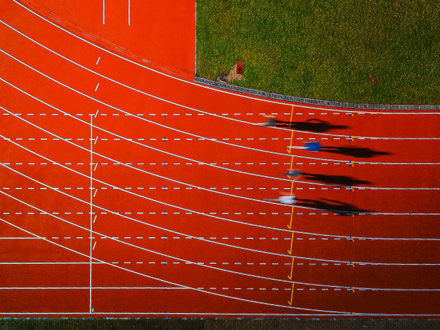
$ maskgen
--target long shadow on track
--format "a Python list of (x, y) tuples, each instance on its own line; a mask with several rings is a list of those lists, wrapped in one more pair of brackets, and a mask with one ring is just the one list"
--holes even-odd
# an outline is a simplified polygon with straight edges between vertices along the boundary
[(392, 155), (392, 153), (384, 151), (377, 151), (369, 148), (353, 147), (349, 147), (329, 146), (322, 146), (321, 151), (325, 152), (338, 154), (356, 157), (359, 158), (371, 158), (380, 155)]
[(368, 185), (372, 183), (369, 181), (363, 180), (359, 180), (348, 176), (336, 175), (315, 174), (311, 173), (304, 173), (303, 171), (302, 175), (306, 180), (322, 182), (323, 183), (333, 184), (347, 186), (356, 186), (362, 184)]
[(272, 126), (285, 128), (304, 131), (308, 131), (320, 133), (327, 132), (333, 129), (346, 129), (350, 127), (343, 125), (333, 125), (326, 121), (320, 119), (312, 118), (302, 122), (296, 122), (284, 121), (276, 119), (267, 125)]
[(343, 215), (348, 216), (367, 213), (372, 213), (372, 211), (368, 210), (361, 209), (351, 204), (329, 199), (314, 200), (310, 199), (303, 199), (297, 198), (295, 205), (313, 208), (318, 210), (329, 211), (334, 213), (338, 215)]

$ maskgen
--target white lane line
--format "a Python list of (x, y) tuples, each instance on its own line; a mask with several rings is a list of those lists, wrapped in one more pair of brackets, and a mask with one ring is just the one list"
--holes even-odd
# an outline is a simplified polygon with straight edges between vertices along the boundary
[[(171, 256), (155, 251), (151, 250), (123, 241), (113, 238), (97, 232), (93, 233), (99, 235), (103, 238), (110, 239), (119, 243), (145, 251), (150, 252), (165, 257), (171, 258), (185, 263), (186, 264), (191, 264), (226, 272), (241, 275), (262, 279), (265, 279), (280, 282), (287, 283), (291, 284), (291, 281), (277, 279), (261, 276), (239, 272), (224, 269), (208, 265), (205, 263), (194, 262), (182, 259), (177, 257)], [(385, 291), (440, 291), (440, 289), (430, 289), (426, 288), (416, 289), (392, 288), (378, 288), (356, 287), (356, 289), (362, 290)], [(338, 289), (347, 289), (351, 290), (354, 287), (323, 284), (316, 284), (300, 282), (295, 281), (294, 283), (309, 286), (314, 286)], [(51, 215), (53, 217), (61, 221), (82, 229), (87, 229), (79, 225), (73, 223), (62, 218), (57, 216)], [(24, 204), (30, 207), (40, 210), (40, 209), (36, 207), (25, 202), (21, 201)], [(16, 198), (8, 195), (8, 196), (15, 200), (20, 200)], [(44, 240), (49, 241), (46, 237)]]
[[(24, 62), (15, 57), (4, 50), (0, 48), (0, 52), (20, 63), (24, 66), (46, 78), (66, 88), (93, 101), (108, 107), (125, 114), (129, 116), (132, 116), (154, 125), (187, 135), (213, 142), (248, 150), (257, 151), (270, 154), (291, 157), (291, 154), (262, 149), (254, 148), (230, 143), (219, 140), (216, 138), (210, 138), (191, 133), (186, 131), (171, 127), (130, 113), (124, 110), (118, 108), (79, 91), (55, 79), (36, 69)], [(7, 82), (3, 78), (2, 81)], [(171, 104), (175, 104), (174, 102), (170, 102)]]
[[(150, 198), (110, 184), (101, 180), (95, 179), (95, 181), (113, 188), (135, 196), (144, 199), (164, 205), (182, 210), (192, 214), (193, 213), (223, 221), (231, 222), (249, 226), (278, 231), (290, 232), (290, 230), (255, 224), (222, 217), (207, 213), (200, 212), (164, 202)], [(55, 162), (50, 159), (35, 152), (15, 142), (0, 135), (0, 137), (29, 152), (67, 170), (88, 178), (88, 176), (82, 173), (61, 164)], [(11, 168), (1, 162), (0, 165), (5, 167), (18, 174), (47, 187), (55, 190), (60, 193), (83, 202), (82, 200), (61, 191), (53, 188), (16, 170)], [(352, 236), (345, 236), (326, 234), (295, 231), (297, 233), (307, 235), (342, 238), (352, 238)], [(440, 213), (398, 213), (400, 214), (392, 213), (392, 215), (440, 215)], [(185, 234), (184, 234), (160, 227), (157, 228), (186, 236), (190, 236)], [(298, 208), (310, 210), (317, 210), (309, 207), (296, 206)], [(393, 238), (372, 238), (370, 239), (387, 240), (393, 240)], [(121, 215), (120, 216), (125, 217), (134, 221), (138, 221), (138, 220)], [(361, 239), (368, 239), (365, 237), (354, 237)], [(154, 225), (146, 223), (146, 225), (155, 227)], [(102, 210), (109, 211), (101, 207), (98, 207)], [(380, 213), (383, 215), (388, 215), (388, 213)], [(435, 239), (425, 239), (428, 240), (437, 240)]]
[(131, 0), (128, 0), (128, 26), (132, 25), (131, 24)]
[(98, 65), (101, 57), (99, 56), (97, 60), (95, 65)]
[[(268, 306), (279, 307), (289, 309), (294, 309), (312, 311), (335, 313), (347, 313), (343, 312), (308, 308), (275, 304), (266, 302), (252, 300), (238, 297), (221, 294), (196, 288), (173, 282), (146, 274), (116, 265), (97, 258), (93, 257), (94, 261), (98, 261), (115, 268), (119, 269), (138, 275), (164, 283), (196, 291), (207, 294), (239, 301), (251, 303)], [(88, 258), (89, 256), (83, 253), (60, 244), (47, 239), (29, 231), (12, 223), (0, 218), (0, 222), (1, 221), (30, 235), (40, 238), (45, 241), (66, 250), (74, 253)]]
[[(290, 207), (290, 205), (282, 204), (275, 202), (264, 200), (260, 200), (244, 196), (232, 194), (199, 186), (194, 185), (176, 180), (166, 177), (135, 167), (117, 161), (102, 154), (94, 152), (93, 153), (99, 156), (117, 163), (137, 171), (167, 180), (176, 183), (197, 189), (208, 191), (218, 194), (241, 199), (270, 204), (287, 207)], [(57, 138), (84, 150), (89, 151), (88, 149), (76, 144), (57, 135), (34, 124), (23, 118), (17, 116), (15, 117)], [(297, 208), (312, 210), (319, 210), (321, 209), (297, 206)], [(362, 212), (360, 211), (356, 213), (371, 214), (378, 214), (380, 213), (368, 212)], [(14, 114), (8, 110), (0, 106), (0, 108), (14, 116)], [(321, 210), (322, 211), (334, 212), (338, 213), (337, 210)], [(22, 147), (21, 145), (17, 144), (9, 139), (10, 142)], [(389, 214), (383, 212), (379, 214)], [(401, 214), (407, 215), (406, 212)], [(394, 214), (399, 214), (397, 213), (391, 213)]]
[[(0, 262), (0, 265), (89, 265), (89, 264), (88, 260), (87, 262)], [(35, 239), (40, 240), (40, 238), (36, 237), (32, 237)], [(99, 264), (100, 263), (94, 262), (95, 264)]]
[[(143, 316), (154, 315), (159, 317), (163, 317), (169, 315), (185, 317), (187, 315), (195, 315), (196, 318), (198, 315), (211, 316), (217, 316), (221, 317), (226, 316), (245, 317), (270, 316), (274, 317), (301, 316), (307, 317), (314, 316), (323, 316), (327, 317), (332, 316), (352, 316), (367, 316), (371, 317), (374, 316), (397, 317), (439, 317), (440, 314), (403, 314), (369, 313), (356, 313), (354, 314), (350, 312), (338, 313), (325, 313), (327, 314), (309, 313), (305, 314), (299, 313), (230, 313), (213, 312), (211, 313), (201, 312), (152, 312), (147, 311), (143, 312), (95, 312), (94, 314), (98, 316), (103, 315), (139, 315)], [(74, 315), (83, 315), (88, 313), (74, 312), (3, 312), (0, 314), (9, 315), (36, 315), (40, 316), (49, 315), (67, 315), (65, 316)]]
[[(147, 226), (166, 231), (171, 233), (214, 244), (238, 249), (253, 252), (289, 258), (293, 257), (299, 259), (318, 261), (329, 262), (343, 264), (351, 264), (354, 262), (359, 265), (363, 265), (412, 266), (439, 266), (440, 264), (428, 263), (387, 263), (379, 262), (361, 261), (353, 260), (349, 261), (343, 260), (336, 260), (299, 256), (293, 256), (289, 254), (286, 255), (278, 253), (237, 246), (230, 244), (213, 241), (202, 237), (197, 237), (183, 233), (178, 232), (170, 229), (158, 226), (129, 217), (124, 215), (119, 212), (115, 212), (104, 208), (95, 204), (96, 208), (103, 210), (107, 212)], [(85, 228), (55, 215), (49, 213), (39, 208), (4, 192), (0, 191), (0, 193), (23, 204), (46, 214), (59, 220), (80, 228), (83, 229)], [(176, 257), (163, 254), (159, 252), (136, 246), (136, 245), (122, 241), (106, 236), (106, 237), (142, 250), (171, 258), (181, 261), (186, 261)], [(6, 167), (10, 170), (40, 184), (52, 189), (50, 186), (13, 169)], [(73, 199), (83, 203), (88, 203), (80, 199), (63, 192), (57, 191), (58, 192)], [(238, 274), (253, 277), (257, 276), (244, 273), (236, 273)], [(285, 280), (275, 279), (273, 280), (283, 282)], [(95, 233), (104, 236), (102, 233), (94, 232)], [(213, 266), (203, 265), (209, 268)], [(228, 270), (222, 270), (228, 272), (232, 272)], [(222, 271), (221, 267), (217, 269)]]
[[(93, 287), (94, 290), (156, 290), (154, 289), (163, 290), (176, 290), (174, 289), (188, 290), (188, 289), (180, 287), (170, 287), (166, 286), (152, 287), (130, 287), (126, 286), (128, 287)], [(87, 290), (90, 288), (88, 287), (0, 287), (0, 290)], [(0, 312), (0, 314), (4, 314), (2, 313)]]
[(99, 82), (98, 82), (94, 90), (96, 92), (99, 86)]
[(285, 105), (290, 108), (292, 105), (299, 106), (303, 108), (319, 110), (344, 112), (348, 113), (373, 114), (408, 115), (406, 114), (422, 115), (429, 114), (440, 115), (440, 112), (405, 112), (386, 112), (355, 110), (345, 110), (334, 108), (327, 108), (296, 104), (268, 99), (261, 98), (233, 92), (216, 88), (206, 85), (187, 80), (156, 70), (112, 52), (105, 48), (97, 45), (56, 24), (22, 4), (16, 0), (12, 0), (17, 4), (41, 19), (70, 35), (90, 45), (125, 61), (148, 70), (175, 80), (201, 88), (215, 91), (216, 92), (257, 101), (274, 104)]
[[(160, 149), (144, 144), (138, 142), (107, 130), (95, 125), (94, 128), (117, 137), (124, 140), (129, 141), (136, 144), (152, 150), (189, 161), (193, 162), (199, 165), (204, 165), (220, 169), (227, 171), (259, 177), (271, 179), (281, 181), (285, 181), (290, 182), (291, 180), (289, 179), (273, 177), (255, 173), (243, 171), (238, 170), (224, 167), (223, 166), (215, 165), (215, 163), (207, 163), (169, 152)], [(65, 115), (70, 117), (83, 123), (89, 126), (89, 123), (75, 116), (61, 110), (41, 100), (22, 90), (16, 86), (8, 82), (3, 81), (13, 87), (20, 91), (26, 95)], [(18, 114), (13, 114), (11, 115), (18, 116)], [(4, 80), (1, 77), (0, 80)], [(309, 184), (315, 184), (314, 182)], [(4, 110), (4, 108), (0, 106)], [(97, 110), (97, 114), (99, 110)], [(12, 114), (8, 113), (6, 114)]]
[(105, 22), (105, 0), (102, 0), (102, 23), (104, 26)]
[[(92, 220), (93, 214), (93, 184), (93, 127), (93, 115), (90, 116), (90, 195), (89, 200), (90, 204), (89, 215), (90, 220), (89, 225), (89, 256), (90, 254), (89, 263), (89, 313), (93, 313), (92, 296), (92, 271), (93, 273), (92, 266), (92, 256), (96, 243), (96, 241), (92, 248), (93, 236), (93, 218)], [(96, 195), (97, 190), (96, 188), (95, 195)]]
[[(269, 154), (288, 157), (292, 157), (292, 154), (273, 151), (264, 149), (260, 149), (226, 142), (213, 138), (209, 138), (178, 129), (143, 118), (120, 109), (81, 92), (54, 79), (35, 69), (1, 49), (0, 49), (1, 52), (32, 70), (57, 83), (68, 89), (96, 102), (128, 115), (133, 116), (144, 121), (152, 124), (161, 127), (187, 135), (193, 136), (199, 138), (209, 141), (243, 149), (252, 151), (256, 151)], [(359, 161), (355, 160), (356, 164), (381, 165), (440, 165), (440, 163), (422, 163), (386, 162), (373, 162)], [(1, 77), (0, 80), (30, 97), (62, 113), (63, 111), (38, 98), (14, 85)], [(338, 162), (348, 164), (355, 162), (350, 160), (342, 160), (305, 156), (295, 155), (296, 158), (324, 161)], [(137, 141), (131, 141), (134, 143)]]
[[(224, 192), (213, 190), (203, 187), (186, 183), (163, 176), (129, 165), (124, 164), (118, 161), (99, 153), (92, 151), (93, 154), (123, 165), (124, 166), (140, 172), (154, 176), (162, 179), (193, 188), (211, 192), (217, 194), (236, 198), (246, 200), (262, 203), (275, 205), (283, 207), (290, 207), (292, 206), (269, 201), (256, 199), (249, 197), (231, 194)], [(63, 138), (32, 123), (23, 118), (16, 117), (23, 121), (27, 122), (28, 124), (37, 128), (68, 143), (73, 145), (80, 149), (90, 152), (88, 148), (78, 145), (71, 141)], [(10, 111), (0, 106), (3, 110), (8, 112)], [(1, 136), (5, 139), (10, 140), (3, 136)], [(9, 142), (14, 143), (13, 140)], [(1, 77), (0, 80), (4, 80)]]
[(0, 240), (31, 240), (36, 239), (38, 238), (32, 237), (0, 237)]
[[(171, 101), (154, 95), (125, 84), (99, 73), (88, 68), (56, 52), (24, 34), (1, 20), (0, 21), (1, 23), (13, 30), (27, 39), (63, 59), (83, 69), (119, 85), (155, 99), (181, 107), (189, 110), (197, 112), (200, 114), (204, 114), (220, 118), (233, 121), (251, 125), (255, 125), (255, 123), (229, 117), (225, 114), (220, 115), (208, 112), (202, 110), (176, 103)], [(425, 140), (436, 139), (438, 138), (420, 137), (377, 137), (361, 136), (337, 134), (299, 131), (280, 127), (271, 127), (269, 128), (287, 131), (292, 132), (290, 131), (306, 134), (329, 136), (335, 136), (348, 138), (369, 139), (401, 140)], [(431, 114), (440, 114), (440, 113), (428, 113)]]

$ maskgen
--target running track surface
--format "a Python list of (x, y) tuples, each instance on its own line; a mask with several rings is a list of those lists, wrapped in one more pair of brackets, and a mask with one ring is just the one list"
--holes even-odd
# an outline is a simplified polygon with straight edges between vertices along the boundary
[[(439, 140), (440, 112), (357, 111), (284, 103), (210, 88), (194, 82), (194, 1), (148, 1), (150, 7), (131, 7), (131, 21), (128, 27), (127, 2), (108, 2), (104, 25), (102, 2), (70, 1), (67, 7), (55, 1), (1, 1), (0, 43), (1, 113), (0, 316), (210, 316), (435, 317), (439, 316), (440, 280), (439, 218), (440, 210), (440, 145)], [(314, 118), (345, 127), (317, 133), (252, 125), (263, 120), (262, 114), (274, 114), (285, 121), (302, 122)], [(294, 208), (266, 200), (291, 191), (301, 200)], [(287, 148), (316, 140), (329, 149), (317, 153)], [(307, 173), (293, 182), (282, 174), (291, 167)]]

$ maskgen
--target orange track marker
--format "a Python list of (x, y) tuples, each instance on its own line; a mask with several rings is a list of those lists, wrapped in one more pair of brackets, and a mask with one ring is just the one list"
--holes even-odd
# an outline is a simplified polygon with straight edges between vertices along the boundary
[[(287, 227), (289, 228), (287, 229), (292, 229), (293, 215), (294, 210), (294, 206), (292, 206), (290, 221), (290, 223)], [(293, 186), (295, 179), (292, 179), (291, 187), (290, 192), (291, 196), (293, 192)], [(293, 160), (294, 156), (293, 155), (291, 159), (290, 170), (292, 170), (293, 166)]]
[(290, 166), (290, 170), (294, 169), (293, 168), (293, 161), (294, 157), (292, 154)]
[(288, 304), (291, 305), (292, 305), (293, 301), (294, 286), (294, 282), (292, 282), (291, 297), (289, 302), (288, 300)]
[(293, 222), (294, 206), (292, 206), (290, 221), (290, 223), (287, 227), (289, 228), (287, 229), (292, 229)]
[(291, 268), (290, 275), (288, 275), (288, 279), (292, 280), (293, 276), (293, 271), (294, 261), (294, 257), (292, 257)]
[(290, 250), (286, 251), (289, 252), (287, 253), (291, 255), (292, 254), (293, 246), (294, 231), (292, 231), (291, 241)]

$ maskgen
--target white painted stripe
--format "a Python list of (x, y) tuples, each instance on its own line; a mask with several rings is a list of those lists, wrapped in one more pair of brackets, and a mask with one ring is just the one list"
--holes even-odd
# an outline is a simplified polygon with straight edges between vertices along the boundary
[(39, 238), (33, 237), (0, 237), (0, 240), (34, 240)]
[[(164, 98), (158, 97), (154, 95), (125, 84), (92, 70), (60, 54), (24, 34), (1, 20), (0, 22), (22, 36), (59, 57), (83, 69), (119, 85), (155, 99), (181, 107), (195, 112), (228, 120), (251, 125), (257, 125), (253, 122), (250, 122), (226, 116), (228, 114), (220, 115), (208, 112), (191, 107), (176, 103)], [(271, 129), (275, 129), (306, 134), (348, 138), (366, 139), (393, 140), (436, 140), (440, 138), (432, 137), (380, 137), (364, 136), (348, 135), (306, 131), (302, 131), (279, 127), (270, 127)]]
[[(283, 153), (262, 149), (254, 148), (222, 141), (215, 138), (209, 138), (171, 127), (147, 119), (130, 113), (113, 106), (83, 93), (54, 79), (39, 71), (18, 59), (1, 49), (0, 52), (1, 52), (34, 71), (72, 91), (73, 91), (83, 96), (96, 102), (128, 115), (133, 116), (146, 122), (187, 135), (193, 136), (205, 140), (226, 145), (243, 149), (287, 157), (292, 157), (292, 154), (287, 153)], [(382, 165), (440, 165), (440, 163), (418, 163), (376, 162), (356, 161), (357, 164)], [(294, 155), (296, 158), (346, 163), (351, 163), (351, 160), (345, 160), (329, 159), (325, 158)], [(58, 111), (62, 112), (62, 111), (30, 94), (10, 83), (2, 78), (0, 80), (36, 100)]]
[[(134, 167), (130, 165), (124, 164), (116, 160), (99, 153), (92, 151), (90, 151), (94, 154), (109, 160), (113, 162), (120, 163), (124, 166), (146, 174), (147, 174), (179, 184), (198, 189), (211, 192), (217, 194), (256, 202), (269, 204), (276, 205), (284, 207), (290, 207), (292, 206), (279, 203), (263, 200), (256, 199), (244, 196), (236, 195), (203, 187), (194, 185), (177, 180), (172, 179), (158, 174)], [(53, 136), (57, 137), (57, 138), (75, 146), (78, 148), (89, 152), (89, 149), (83, 147), (69, 140), (63, 138), (30, 122), (23, 118), (16, 116), (8, 110), (0, 106), (0, 108), (14, 116), (19, 119)], [(2, 138), (7, 139), (3, 135)], [(2, 77), (0, 80), (4, 81)], [(13, 143), (15, 142), (9, 141)]]
[[(290, 230), (266, 226), (254, 224), (226, 218), (185, 208), (153, 199), (110, 184), (101, 180), (95, 179), (95, 181), (135, 196), (161, 204), (186, 211), (187, 212), (197, 214), (216, 219), (249, 226), (280, 231), (291, 232)], [(56, 162), (25, 147), (0, 135), (0, 137), (27, 151), (70, 171), (87, 178), (88, 176)], [(440, 213), (381, 213), (381, 215), (440, 215)], [(49, 188), (53, 189), (53, 188), (20, 172), (13, 169), (2, 163), (0, 165), (5, 167), (15, 172)], [(339, 237), (348, 238), (351, 236), (342, 236), (326, 234), (314, 233), (295, 231), (297, 233), (319, 236), (332, 237)], [(62, 191), (55, 189), (58, 192), (65, 195), (83, 202), (85, 202)], [(317, 210), (309, 207), (296, 206), (298, 208), (312, 210)], [(127, 217), (134, 221), (138, 220)], [(169, 230), (164, 228), (158, 227), (160, 229)], [(359, 237), (359, 239), (363, 239), (363, 237)], [(146, 223), (145, 224), (150, 226), (150, 224)], [(101, 155), (101, 157), (107, 157), (102, 155)], [(106, 211), (106, 209), (100, 208)], [(174, 232), (180, 234), (182, 233)], [(393, 238), (390, 238), (391, 241)]]
[[(155, 280), (175, 286), (203, 293), (233, 300), (261, 305), (276, 307), (279, 307), (287, 309), (296, 309), (301, 310), (321, 312), (340, 313), (345, 313), (345, 312), (317, 309), (299, 307), (293, 306), (289, 306), (276, 304), (253, 300), (232, 296), (222, 294), (204, 290), (188, 286), (156, 277), (136, 271), (129, 269), (125, 268), (121, 266), (106, 262), (95, 257), (93, 257), (94, 260), (100, 262), (104, 263), (112, 267), (126, 271), (144, 277)], [(71, 252), (88, 258), (88, 255), (75, 250), (60, 244), (47, 239), (29, 231), (16, 225), (1, 218), (0, 217), (0, 221), (1, 221), (28, 234), (42, 239), (49, 243)]]
[(128, 24), (130, 27), (131, 23), (131, 2), (132, 1), (128, 0)]
[[(89, 287), (0, 287), (0, 290), (89, 290)], [(154, 289), (163, 290), (167, 290), (171, 289), (171, 290), (175, 289), (188, 290), (188, 289), (180, 287), (167, 287), (161, 286), (163, 287), (91, 287), (95, 290), (156, 290)], [(2, 314), (1, 311), (0, 314)]]
[[(399, 266), (439, 266), (440, 264), (428, 263), (386, 263), (358, 261), (356, 260), (346, 261), (326, 259), (315, 258), (291, 255), (286, 255), (260, 250), (252, 249), (225, 243), (214, 241), (201, 237), (197, 237), (186, 234), (180, 233), (176, 231), (164, 228), (144, 222), (138, 220), (124, 215), (119, 212), (115, 212), (96, 205), (95, 207), (110, 213), (151, 227), (198, 240), (224, 246), (235, 248), (242, 250), (284, 257), (318, 261), (349, 264), (350, 265), (354, 262), (359, 265), (376, 265)], [(4, 192), (0, 191), (0, 193), (8, 197), (57, 219), (83, 229), (83, 227), (55, 215), (49, 213), (41, 209)], [(114, 238), (109, 237), (100, 233), (93, 232), (97, 234), (105, 237), (142, 250), (175, 259), (181, 261), (185, 261), (185, 260), (172, 256), (167, 255), (131, 244), (125, 241), (120, 241)], [(39, 181), (6, 166), (5, 167), (31, 180), (39, 183), (50, 188), (51, 187)], [(87, 203), (74, 196), (56, 190), (56, 191), (81, 202)], [(258, 277), (257, 275), (248, 275), (246, 276), (254, 277)], [(286, 280), (274, 279), (274, 280), (283, 282)], [(203, 266), (210, 268), (216, 268), (208, 265)], [(226, 272), (232, 272), (228, 270), (223, 270)], [(237, 274), (244, 275), (242, 272)], [(222, 270), (220, 267), (218, 270)]]
[[(89, 265), (89, 264), (88, 260), (87, 262), (0, 262), (0, 265)], [(34, 239), (39, 240), (41, 239), (37, 237), (33, 237)], [(102, 263), (96, 262), (93, 263), (97, 264), (101, 264)]]
[[(217, 316), (276, 316), (280, 317), (285, 316), (305, 316), (303, 317), (312, 316), (350, 316), (352, 319), (356, 316), (375, 316), (398, 317), (439, 317), (440, 314), (401, 314), (371, 313), (356, 313), (354, 314), (349, 312), (339, 313), (328, 313), (324, 314), (312, 313), (256, 313), (218, 313), (214, 312), (210, 313), (198, 312), (150, 312), (146, 311), (144, 312), (95, 312), (94, 315), (155, 315), (159, 316), (174, 315), (179, 316), (191, 315), (198, 316), (196, 315)], [(40, 316), (49, 315), (88, 315), (88, 313), (74, 312), (0, 312), (0, 314), (7, 315), (42, 315)]]
[(364, 114), (362, 113), (378, 114), (401, 115), (440, 115), (440, 112), (384, 112), (356, 110), (357, 109), (350, 110), (346, 110), (331, 108), (316, 107), (312, 106), (302, 105), (268, 99), (265, 99), (220, 89), (186, 80), (151, 68), (112, 52), (105, 48), (97, 45), (73, 33), (49, 20), (27, 7), (16, 0), (12, 0), (17, 4), (41, 19), (70, 35), (92, 46), (110, 54), (125, 61), (148, 70), (175, 80), (202, 88), (215, 91), (219, 93), (231, 95), (238, 97), (249, 99), (266, 103), (285, 105), (291, 107), (292, 105), (299, 106), (303, 108), (319, 110), (332, 111), (351, 113), (357, 113)]
[(105, 0), (102, 0), (102, 24), (105, 24)]
[(92, 267), (93, 251), (95, 247), (96, 241), (92, 248), (93, 238), (93, 218), (92, 220), (93, 214), (93, 184), (93, 116), (91, 114), (90, 119), (90, 170), (90, 188), (89, 205), (90, 203), (89, 212), (89, 252), (90, 256), (89, 261), (89, 312), (91, 313), (93, 312), (92, 295), (92, 277), (93, 271)]

